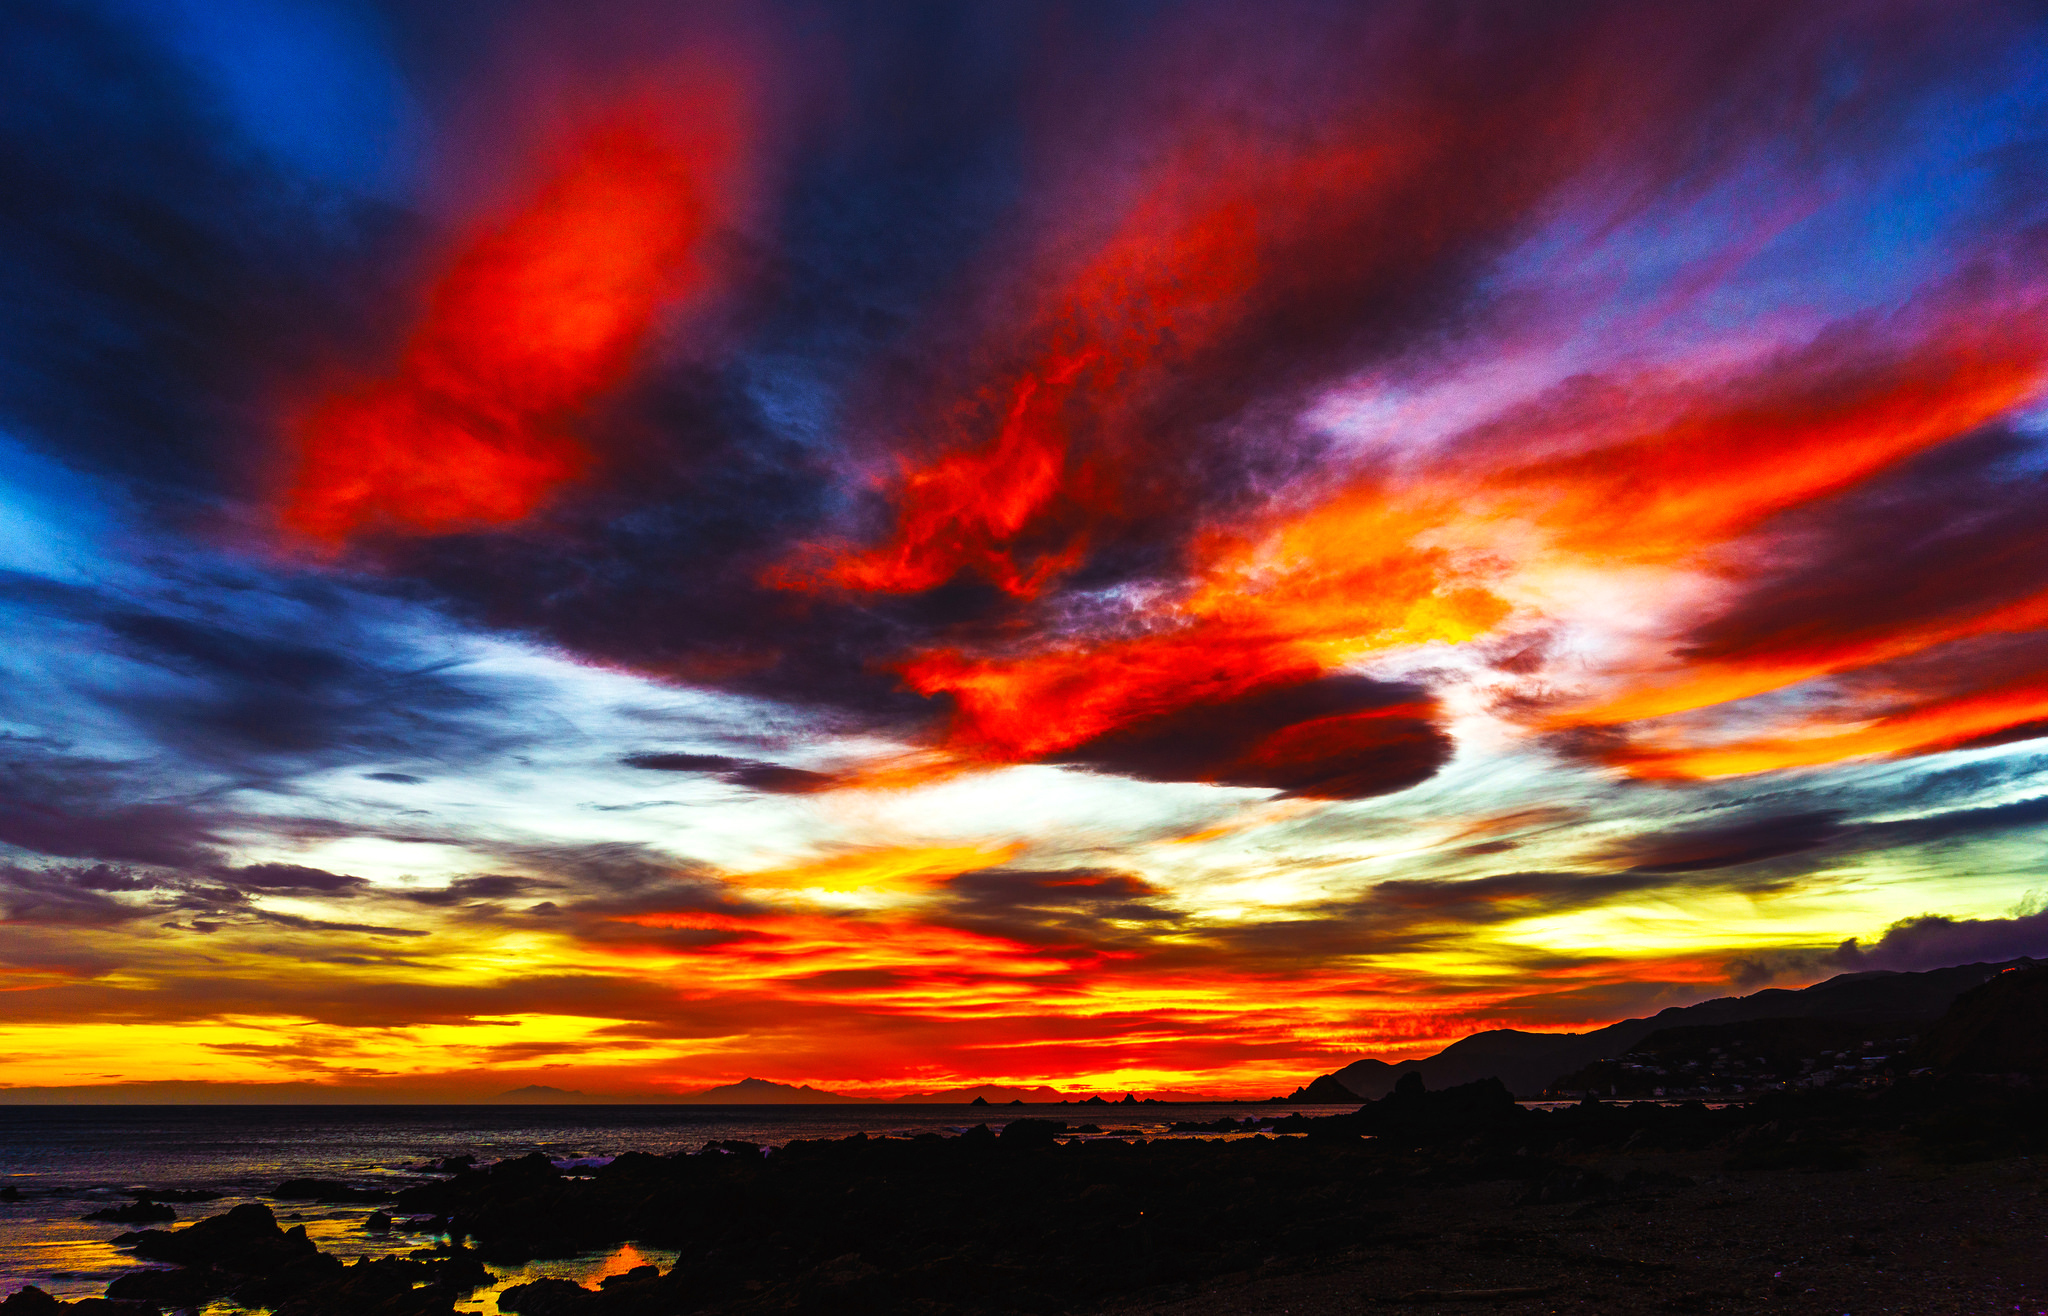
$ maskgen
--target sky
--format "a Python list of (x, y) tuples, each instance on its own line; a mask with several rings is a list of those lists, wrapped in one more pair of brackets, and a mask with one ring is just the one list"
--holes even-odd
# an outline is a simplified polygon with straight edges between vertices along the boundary
[(2048, 950), (2048, 15), (2022, 4), (1386, 0), (1053, 4), (15, 0), (0, 19), (0, 1079), (20, 1095), (180, 1091), (460, 1099), (527, 1085), (656, 1098), (752, 1076), (877, 1097), (978, 1083), (1267, 1096), (1362, 1056), (1419, 1056), (1480, 1028), (1578, 1030), (1704, 998)]

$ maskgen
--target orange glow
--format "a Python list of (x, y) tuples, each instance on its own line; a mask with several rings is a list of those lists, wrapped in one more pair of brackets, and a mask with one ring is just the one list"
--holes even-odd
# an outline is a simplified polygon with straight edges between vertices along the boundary
[(519, 211), (481, 225), (451, 258), (427, 296), (425, 313), (403, 350), (395, 375), (340, 383), (303, 410), (292, 425), (295, 466), (278, 517), (287, 530), (332, 550), (360, 532), (442, 535), (526, 518), (557, 489), (588, 471), (596, 457), (579, 434), (578, 415), (623, 382), (664, 312), (702, 300), (716, 288), (705, 242), (728, 217), (746, 135), (738, 87), (713, 84), (679, 105), (650, 99), (623, 105), (585, 132), (555, 161), (546, 182)]
[(873, 889), (914, 890), (954, 875), (1000, 864), (1017, 854), (1019, 845), (985, 846), (886, 849), (837, 855), (799, 866), (731, 874), (730, 880), (743, 887), (823, 890), (837, 892)]
[[(2041, 342), (2028, 326), (2034, 308), (2017, 306), (2004, 315), (1980, 307), (1969, 322), (1930, 323), (1917, 351), (1839, 366), (1830, 359), (1833, 344), (1764, 368), (1758, 379), (1729, 381), (1736, 402), (1697, 405), (1698, 384), (1635, 398), (1636, 407), (1618, 416), (1579, 421), (1572, 455), (1501, 466), (1480, 476), (1481, 490), (1506, 513), (1527, 516), (1547, 526), (1559, 548), (1600, 562), (1684, 560), (1747, 531), (1776, 512), (1845, 488), (1910, 455), (1974, 429), (2037, 394), (2048, 379)], [(1495, 460), (1483, 450), (1465, 458), (1482, 469)], [(1546, 445), (1564, 437), (1538, 430), (1527, 438)]]
[(911, 658), (902, 668), (907, 685), (923, 694), (949, 693), (956, 703), (948, 746), (988, 762), (1025, 761), (1074, 746), (1139, 719), (1201, 704), (1226, 702), (1260, 690), (1307, 680), (1374, 651), (1402, 645), (1465, 641), (1483, 633), (1506, 615), (1507, 605), (1475, 582), (1443, 551), (1412, 546), (1428, 519), (1365, 496), (1325, 507), (1261, 537), (1210, 536), (1195, 587), (1178, 609), (1160, 618), (1157, 632), (1122, 641), (1056, 643), (1024, 656), (977, 657), (957, 650), (938, 650)]
[(1708, 746), (1660, 748), (1654, 742), (1617, 751), (1615, 760), (1633, 775), (1648, 778), (1713, 778), (1832, 763), (1851, 758), (1928, 753), (1993, 740), (2001, 733), (2048, 721), (2048, 678), (2032, 677), (1993, 689), (1930, 702), (1841, 730), (1834, 729), (1853, 715), (1815, 723), (1792, 734)]
[(2029, 631), (2048, 626), (2048, 592), (1973, 615), (1902, 628), (1889, 633), (1853, 637), (1817, 635), (1777, 646), (1758, 658), (1731, 662), (1697, 661), (1668, 674), (1639, 678), (1644, 683), (1598, 704), (1552, 714), (1546, 721), (1552, 726), (1609, 725), (1691, 711), (1762, 694), (1814, 678), (1905, 657), (1954, 640), (1983, 635)]
[(701, 985), (758, 983), (760, 974), (777, 970), (807, 976), (845, 970), (878, 969), (943, 973), (968, 972), (976, 979), (1033, 978), (1103, 961), (1106, 953), (1077, 947), (1055, 949), (901, 917), (858, 918), (800, 914), (779, 914), (748, 918), (691, 911), (620, 916), (616, 921), (653, 929), (737, 931), (746, 936), (713, 945), (693, 955), (693, 981)]

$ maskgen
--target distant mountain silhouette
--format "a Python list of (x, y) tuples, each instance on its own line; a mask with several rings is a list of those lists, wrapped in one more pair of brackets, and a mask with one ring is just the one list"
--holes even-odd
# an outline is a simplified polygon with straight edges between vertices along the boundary
[(735, 1083), (711, 1088), (677, 1098), (680, 1103), (695, 1104), (873, 1104), (875, 1099), (852, 1096), (817, 1089), (807, 1085), (795, 1086), (749, 1077)]
[(1873, 1024), (1894, 1024), (1917, 1031), (1941, 1016), (1957, 997), (2023, 960), (1990, 964), (1973, 964), (1920, 972), (1873, 971), (1845, 974), (1800, 990), (1770, 989), (1747, 996), (1720, 998), (1690, 1006), (1668, 1008), (1646, 1019), (1630, 1019), (1583, 1034), (1548, 1034), (1506, 1029), (1474, 1033), (1430, 1057), (1390, 1064), (1375, 1058), (1360, 1059), (1327, 1076), (1363, 1100), (1385, 1097), (1405, 1073), (1417, 1073), (1432, 1090), (1498, 1077), (1518, 1098), (1538, 1096), (1553, 1080), (1601, 1060), (1618, 1057), (1655, 1031), (1674, 1027), (1734, 1023), (1766, 1018), (1822, 1018)]

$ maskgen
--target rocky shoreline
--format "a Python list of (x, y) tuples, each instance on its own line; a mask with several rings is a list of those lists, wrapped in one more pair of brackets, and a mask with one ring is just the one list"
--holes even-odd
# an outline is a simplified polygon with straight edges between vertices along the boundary
[[(1760, 1256), (1827, 1246), (1811, 1222), (1886, 1208), (1884, 1201), (1957, 1176), (1998, 1184), (1957, 1255), (2008, 1258), (1999, 1281), (2048, 1310), (2048, 1211), (2036, 1158), (2048, 1151), (2048, 1096), (2032, 1085), (1950, 1077), (1902, 1083), (1878, 1093), (1790, 1093), (1743, 1105), (1587, 1102), (1549, 1111), (1517, 1105), (1497, 1081), (1426, 1092), (1417, 1079), (1350, 1115), (1281, 1118), (1270, 1135), (1193, 1125), (1170, 1139), (1074, 1138), (1062, 1122), (1028, 1117), (958, 1135), (801, 1141), (770, 1149), (731, 1141), (665, 1157), (640, 1153), (563, 1169), (541, 1156), (442, 1167), (447, 1177), (398, 1193), (394, 1213), (431, 1219), (448, 1241), (404, 1256), (344, 1263), (255, 1203), (176, 1229), (144, 1229), (122, 1236), (139, 1258), (171, 1267), (122, 1275), (103, 1298), (66, 1304), (27, 1288), (0, 1303), (4, 1316), (81, 1311), (138, 1315), (226, 1301), (287, 1316), (446, 1316), (499, 1267), (635, 1242), (680, 1253), (666, 1274), (647, 1266), (587, 1290), (562, 1279), (516, 1285), (498, 1294), (499, 1310), (529, 1316), (654, 1316), (783, 1312), (1091, 1312), (1178, 1304), (1188, 1311), (1316, 1310), (1316, 1276), (1350, 1275), (1336, 1309), (1356, 1310), (1361, 1285), (1385, 1306), (1469, 1303), (1546, 1312), (1598, 1279), (1603, 1310), (1804, 1309), (1779, 1275), (1721, 1272), (1623, 1252), (1680, 1212), (1713, 1236), (1746, 1239)], [(1554, 1235), (1590, 1220), (1609, 1246), (1581, 1256)], [(296, 1181), (289, 1196), (364, 1200), (348, 1183)], [(1891, 1311), (1946, 1311), (1907, 1291), (1892, 1294)]]

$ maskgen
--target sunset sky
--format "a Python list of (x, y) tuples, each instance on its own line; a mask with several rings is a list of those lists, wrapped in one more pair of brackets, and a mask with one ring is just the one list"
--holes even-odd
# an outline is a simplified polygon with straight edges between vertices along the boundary
[(748, 1075), (876, 1096), (980, 1082), (1269, 1096), (1359, 1057), (1425, 1054), (1477, 1028), (1580, 1029), (1738, 991), (2048, 951), (2048, 21), (2034, 5), (1854, 2), (665, 3), (499, 0), (14, 0), (0, 32), (0, 1084), (38, 1090), (181, 1080), (457, 1099), (534, 1083), (623, 1096), (688, 1092)]

